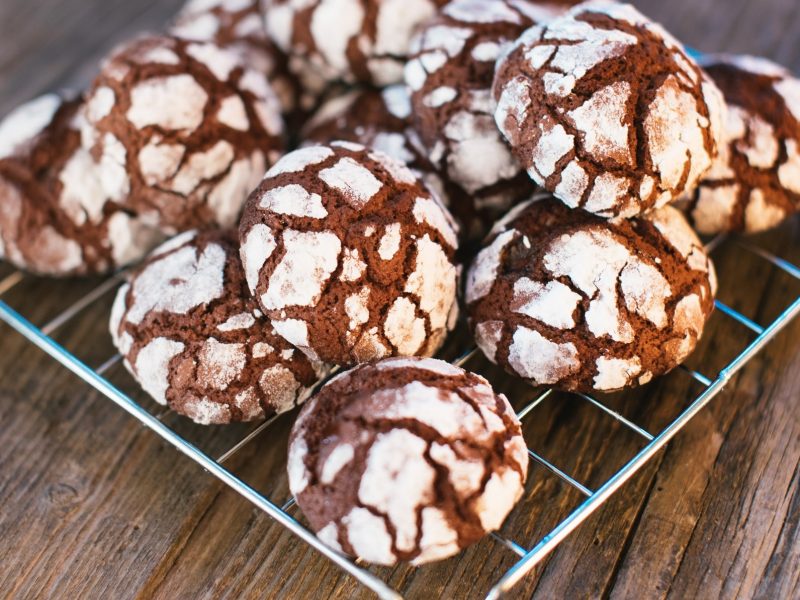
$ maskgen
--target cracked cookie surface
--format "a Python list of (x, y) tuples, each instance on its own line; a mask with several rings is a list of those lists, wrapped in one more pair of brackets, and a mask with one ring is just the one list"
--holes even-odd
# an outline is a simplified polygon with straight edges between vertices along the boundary
[(645, 18), (631, 6), (600, 1), (583, 4), (551, 22), (528, 29), (498, 62), (493, 88), (496, 122), (530, 176), (570, 207), (578, 207), (603, 217), (632, 217), (674, 201), (695, 186), (710, 167), (723, 135), (724, 103), (718, 89), (686, 53), (681, 44), (659, 26)]
[(496, 219), (516, 201), (529, 197), (535, 188), (495, 125), (491, 92), (496, 60), (505, 48), (535, 22), (549, 19), (565, 12), (565, 7), (524, 1), (492, 0), (454, 0), (443, 7), (436, 16), (421, 27), (412, 40), (409, 60), (404, 68), (405, 80), (411, 91), (412, 123), (430, 161), (466, 192), (465, 196), (474, 203), (476, 211), (490, 211)]
[(730, 231), (754, 233), (773, 228), (800, 209), (800, 81), (782, 67), (764, 59), (745, 56), (709, 55), (702, 58), (702, 65), (724, 94), (728, 107), (724, 139), (719, 156), (692, 196), (687, 210), (699, 232), (708, 234)]
[(381, 86), (397, 83), (402, 80), (402, 71), (412, 33), (417, 26), (434, 15), (437, 7), (445, 4), (447, 0), (312, 0), (300, 2), (296, 0), (266, 0), (264, 6), (267, 29), (274, 42), (290, 56), (290, 63), (296, 74), (312, 71), (327, 81), (363, 82)]
[(713, 266), (695, 233), (679, 210), (668, 206), (635, 220), (608, 221), (591, 214), (570, 209), (551, 196), (542, 196), (513, 210), (493, 231), (467, 275), (466, 298), (469, 323), (479, 347), (490, 360), (534, 385), (548, 385), (571, 391), (612, 391), (645, 383), (679, 365), (692, 352), (713, 309), (716, 281)]
[(48, 94), (22, 105), (0, 122), (0, 256), (20, 268), (43, 275), (60, 276), (102, 274), (138, 260), (161, 239), (160, 233), (120, 205), (124, 198), (110, 195), (103, 184), (103, 173), (100, 166), (80, 144), (80, 112), (83, 104), (80, 98), (65, 98), (55, 94)]
[(240, 227), (241, 253), (249, 287), (277, 332), (310, 356), (331, 364), (348, 365), (394, 355), (432, 355), (442, 344), (457, 315), (456, 293), (458, 269), (453, 258), (458, 246), (456, 228), (447, 210), (439, 204), (405, 166), (384, 154), (353, 143), (339, 142), (326, 146), (312, 146), (289, 153), (272, 168), (246, 204)]
[(529, 458), (518, 420), (506, 398), (496, 394), (484, 378), (435, 359), (395, 358), (360, 366), (331, 380), (305, 405), (292, 430), (289, 443), (288, 466), (290, 489), (318, 537), (331, 547), (373, 563), (388, 565), (401, 561), (421, 564), (450, 557), (500, 526), (523, 492)]
[(113, 342), (123, 356), (125, 366), (156, 401), (201, 424), (219, 424), (260, 419), (290, 410), (307, 398), (314, 383), (327, 372), (326, 367), (310, 361), (273, 331), (249, 295), (239, 258), (236, 231), (185, 232), (160, 246), (118, 292), (111, 314), (110, 326)]
[(216, 45), (164, 36), (144, 36), (117, 49), (105, 63), (87, 98), (85, 114), (86, 124), (82, 131), (83, 143), (102, 165), (104, 178), (115, 194), (125, 198), (126, 206), (167, 233), (194, 228), (234, 225), (247, 196), (281, 152), (283, 127), (279, 104), (263, 73), (243, 68), (237, 55)]

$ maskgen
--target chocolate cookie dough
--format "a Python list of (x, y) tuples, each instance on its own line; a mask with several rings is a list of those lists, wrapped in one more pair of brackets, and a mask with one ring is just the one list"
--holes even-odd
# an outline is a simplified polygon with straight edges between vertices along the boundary
[(346, 141), (324, 146), (312, 146), (289, 153), (272, 168), (246, 204), (240, 227), (241, 255), (250, 289), (277, 333), (312, 357), (334, 364), (347, 365), (394, 355), (431, 355), (440, 347), (457, 314), (456, 289), (458, 271), (453, 258), (458, 245), (456, 230), (450, 216), (406, 167), (384, 154)]
[(499, 528), (523, 492), (529, 458), (518, 420), (505, 397), (494, 393), (487, 380), (439, 360), (394, 358), (356, 368), (331, 380), (303, 409), (291, 432), (288, 463), (290, 489), (318, 537), (331, 547), (372, 563), (387, 565), (406, 560), (416, 565), (447, 558)]
[(120, 205), (125, 195), (115, 195), (107, 185), (105, 175), (98, 164), (80, 145), (79, 117), (82, 104), (79, 98), (47, 94), (21, 106), (0, 122), (0, 256), (18, 267), (41, 275), (60, 276), (102, 274), (139, 259), (161, 239), (161, 235)]
[(767, 60), (747, 56), (709, 55), (700, 62), (723, 92), (728, 105), (725, 136), (719, 157), (692, 196), (688, 211), (696, 228), (703, 234), (712, 234), (728, 231), (755, 233), (772, 228), (800, 209), (800, 81), (785, 69)]
[(168, 233), (197, 227), (228, 226), (235, 224), (243, 202), (281, 151), (283, 127), (279, 104), (263, 73), (242, 68), (238, 54), (209, 43), (202, 43), (164, 36), (139, 37), (117, 49), (105, 63), (88, 96), (85, 114), (88, 125), (83, 128), (83, 143), (101, 164), (106, 178), (113, 181), (120, 195), (127, 196), (126, 206)]
[(156, 401), (201, 424), (219, 424), (260, 419), (292, 409), (307, 397), (311, 387), (326, 371), (322, 365), (310, 361), (273, 331), (249, 296), (238, 254), (238, 245), (235, 230), (183, 233), (159, 247), (119, 291), (112, 311), (110, 327), (114, 343), (123, 356), (126, 367)]
[(497, 124), (531, 177), (570, 207), (578, 207), (603, 217), (633, 217), (673, 201), (694, 188), (710, 166), (721, 142), (724, 105), (721, 93), (672, 36), (628, 5), (605, 2), (591, 2), (578, 6), (564, 16), (527, 30), (498, 61), (493, 90), (497, 105), (495, 116)]
[(469, 322), (481, 351), (493, 362), (534, 385), (544, 384), (571, 391), (611, 391), (642, 384), (682, 363), (695, 347), (713, 308), (716, 282), (712, 263), (683, 215), (674, 207), (664, 207), (638, 219), (609, 221), (585, 212), (572, 210), (548, 195), (519, 206), (496, 227), (470, 269), (466, 285)]

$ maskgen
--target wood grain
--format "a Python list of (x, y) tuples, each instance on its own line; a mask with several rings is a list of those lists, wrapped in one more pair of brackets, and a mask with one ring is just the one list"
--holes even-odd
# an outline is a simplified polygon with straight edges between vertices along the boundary
[[(261, 513), (170, 448), (4, 326), (0, 340), (0, 598), (367, 598), (368, 592)], [(711, 598), (800, 598), (800, 321), (783, 333), (647, 467), (516, 588), (512, 597)], [(107, 49), (138, 31), (162, 27), (180, 0), (4, 0), (0, 5), (0, 114), (45, 90), (86, 85)], [(800, 72), (800, 16), (795, 0), (640, 0), (635, 3), (700, 51), (725, 50), (767, 55)], [(553, 395), (524, 422), (528, 445), (588, 486), (597, 487), (641, 448), (644, 440), (588, 404), (568, 395)], [(489, 538), (454, 559), (416, 570), (405, 567), (374, 570), (409, 598), (478, 598), (517, 560), (515, 555)], [(730, 241), (717, 251), (721, 301), (766, 324), (800, 293), (800, 284)], [(582, 496), (539, 466), (532, 466), (526, 495), (503, 528), (503, 533), (529, 548), (582, 500)], [(640, 391), (607, 397), (608, 404), (652, 433), (664, 428), (700, 387), (678, 371)], [(289, 497), (284, 469), (286, 437), (293, 416), (286, 416), (231, 460), (232, 471), (279, 503)], [(27, 278), (3, 298), (39, 325), (46, 323), (99, 282), (51, 282)], [(58, 331), (55, 337), (91, 365), (98, 365), (113, 352), (105, 331), (110, 294)], [(753, 335), (718, 313), (690, 365), (713, 377)], [(243, 436), (248, 426), (200, 428), (168, 413), (164, 422), (205, 450), (217, 456)], [(800, 224), (796, 218), (778, 231), (758, 238), (756, 243), (800, 265)], [(512, 383), (482, 361), (469, 366), (487, 375), (521, 407), (535, 392)], [(108, 377), (157, 413), (159, 409), (139, 393), (121, 367), (115, 367)], [(11, 271), (0, 264), (0, 279)]]

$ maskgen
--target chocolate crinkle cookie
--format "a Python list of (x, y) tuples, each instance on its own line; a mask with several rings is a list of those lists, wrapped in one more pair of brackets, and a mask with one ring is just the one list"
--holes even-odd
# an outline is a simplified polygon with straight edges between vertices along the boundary
[(718, 159), (692, 196), (688, 211), (698, 232), (709, 234), (730, 231), (754, 233), (772, 228), (800, 209), (800, 81), (785, 69), (767, 60), (748, 56), (708, 55), (700, 62), (722, 91), (728, 104), (725, 137)]
[(458, 234), (450, 216), (406, 167), (384, 154), (346, 141), (324, 146), (312, 146), (287, 154), (271, 169), (246, 204), (240, 227), (241, 255), (250, 288), (270, 322), (281, 336), (313, 358), (344, 366), (394, 355), (432, 355), (442, 344), (448, 331), (453, 327), (457, 311), (456, 293), (458, 272), (454, 259)]
[(410, 39), (415, 28), (434, 15), (437, 7), (445, 4), (447, 0), (312, 0), (300, 2), (296, 0), (265, 0), (264, 5), (267, 29), (274, 42), (290, 56), (290, 65), (297, 74), (313, 71), (327, 81), (363, 82), (382, 86), (400, 82)]
[(674, 207), (664, 207), (637, 219), (609, 221), (582, 211), (572, 211), (554, 198), (545, 195), (517, 208), (498, 224), (468, 273), (466, 291), (469, 321), (479, 347), (490, 360), (532, 384), (545, 384), (572, 391), (611, 391), (645, 383), (681, 364), (694, 349), (713, 309), (716, 281), (712, 263), (684, 216)]
[(485, 379), (439, 360), (394, 358), (356, 368), (333, 379), (304, 407), (291, 432), (288, 457), (289, 486), (318, 537), (330, 547), (375, 564), (392, 565), (402, 560), (417, 565), (447, 558), (499, 528), (523, 492), (529, 458), (518, 420), (506, 398), (495, 393)]
[(162, 238), (158, 231), (148, 226), (119, 204), (126, 198), (110, 192), (100, 166), (80, 144), (80, 99), (49, 94), (20, 106), (0, 123), (0, 256), (20, 268), (42, 275), (59, 276), (102, 274), (139, 259)]
[(242, 66), (265, 74), (281, 105), (284, 114), (292, 114), (299, 109), (301, 91), (298, 79), (288, 70), (288, 57), (272, 41), (267, 34), (259, 0), (188, 0), (168, 31), (175, 37), (198, 42), (208, 42), (233, 51), (240, 57)]
[(126, 367), (156, 401), (201, 424), (218, 424), (259, 419), (290, 410), (309, 395), (311, 386), (325, 373), (325, 367), (310, 360), (272, 331), (248, 293), (244, 275), (238, 256), (238, 245), (235, 231), (186, 232), (161, 245), (119, 291), (112, 310), (110, 328), (115, 345), (123, 356)]
[(578, 207), (603, 217), (633, 217), (673, 201), (694, 188), (710, 166), (721, 142), (724, 105), (720, 91), (673, 37), (628, 5), (599, 1), (580, 5), (564, 16), (527, 30), (498, 62), (493, 91), (497, 104), (495, 121), (531, 177), (570, 207)]
[(283, 149), (283, 123), (278, 102), (263, 73), (243, 68), (237, 54), (213, 44), (162, 36), (144, 36), (119, 47), (105, 63), (87, 98), (83, 142), (101, 164), (105, 177), (112, 181), (118, 194), (127, 198), (126, 206), (168, 233), (197, 227), (228, 226), (235, 224), (244, 200)]
[(491, 92), (496, 60), (504, 48), (536, 21), (553, 17), (564, 12), (563, 8), (518, 0), (456, 0), (444, 6), (439, 13), (420, 28), (411, 43), (411, 56), (405, 67), (405, 80), (411, 90), (412, 123), (431, 162), (446, 173), (449, 179), (463, 188), (477, 210), (493, 209), (495, 219), (508, 209), (513, 202), (530, 196), (535, 187), (497, 129), (493, 117), (494, 107)]

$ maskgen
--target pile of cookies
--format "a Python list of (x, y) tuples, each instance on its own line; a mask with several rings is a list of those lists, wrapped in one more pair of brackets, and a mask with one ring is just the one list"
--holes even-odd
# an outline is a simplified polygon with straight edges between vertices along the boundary
[(289, 486), (314, 530), (330, 547), (377, 564), (442, 560), (499, 528), (524, 491), (529, 456), (510, 402), (481, 377), (434, 358), (463, 314), (483, 355), (519, 379), (564, 390), (609, 392), (646, 383), (678, 366), (695, 349), (714, 306), (715, 270), (696, 233), (757, 232), (773, 227), (800, 209), (800, 81), (763, 58), (719, 55), (695, 60), (674, 37), (630, 6), (611, 1), (517, 0), (191, 0), (165, 34), (147, 34), (120, 46), (105, 60), (91, 88), (81, 95), (47, 95), (17, 109), (0, 124), (0, 256), (24, 270), (51, 276), (106, 273), (141, 260), (115, 298), (110, 331), (128, 369), (153, 399), (204, 425), (251, 421), (288, 411), (307, 400), (292, 430), (288, 456)]

